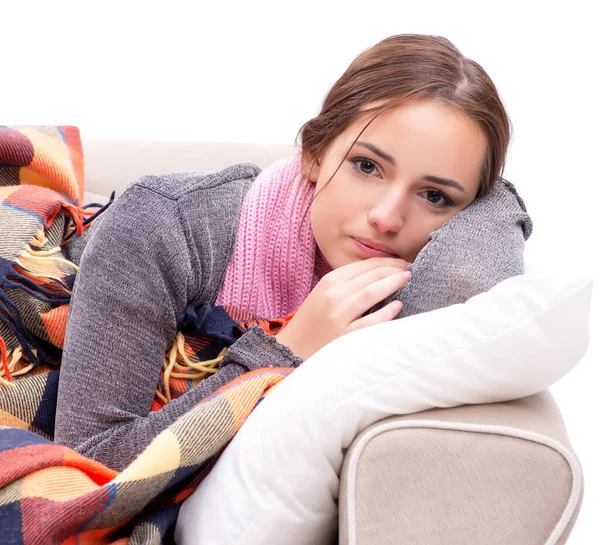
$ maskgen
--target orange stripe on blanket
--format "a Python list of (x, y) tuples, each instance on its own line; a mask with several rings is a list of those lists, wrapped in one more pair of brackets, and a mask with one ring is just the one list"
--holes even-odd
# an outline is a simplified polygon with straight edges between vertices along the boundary
[(40, 151), (36, 150), (34, 157), (31, 164), (28, 168), (21, 168), (20, 175), (20, 180), (22, 184), (42, 186), (51, 189), (55, 190), (74, 202), (79, 202), (80, 198), (78, 186), (73, 174), (67, 166), (57, 164), (52, 156)]
[(104, 486), (115, 478), (119, 473), (92, 459), (87, 458), (71, 449), (54, 444), (53, 443), (24, 446), (0, 452), (0, 467), (9, 467), (11, 471), (0, 472), (0, 489), (18, 479), (50, 467), (65, 467), (80, 471), (99, 487)]
[(43, 221), (48, 221), (49, 218), (54, 216), (61, 208), (64, 202), (64, 198), (59, 195), (48, 190), (48, 188), (32, 185), (26, 186), (14, 186), (15, 190), (2, 201), (8, 205), (15, 206), (34, 213), (41, 217)]
[(1, 488), (22, 477), (31, 473), (32, 468), (38, 468), (51, 467), (59, 464), (64, 460), (63, 448), (57, 445), (47, 444), (23, 446), (0, 452), (0, 466), (10, 468), (9, 472), (0, 472), (0, 488)]
[(109, 541), (109, 536), (119, 527), (117, 526), (106, 530), (93, 530), (73, 536), (61, 542), (60, 545), (98, 545), (102, 544), (113, 545), (127, 545), (129, 538), (121, 538), (114, 541)]
[(64, 447), (64, 454), (63, 465), (80, 469), (86, 473), (86, 475), (98, 485), (103, 486), (113, 480), (119, 473), (92, 459), (84, 457), (84, 456), (68, 448)]
[(7, 356), (7, 348), (4, 339), (0, 336), (0, 353), (2, 369), (3, 369), (6, 380), (11, 381), (11, 376), (8, 363)]
[(64, 349), (64, 341), (69, 307), (68, 303), (54, 308), (45, 313), (41, 313), (40, 317), (44, 325), (52, 343), (60, 349)]
[(80, 133), (79, 129), (74, 126), (61, 126), (64, 138), (70, 153), (74, 173), (78, 186), (80, 199), (76, 203), (80, 205), (83, 203), (85, 176), (84, 155)]
[(62, 193), (60, 188), (53, 180), (49, 180), (44, 176), (26, 167), (21, 167), (19, 174), (19, 178), (22, 185), (31, 185), (45, 188), (58, 191)]

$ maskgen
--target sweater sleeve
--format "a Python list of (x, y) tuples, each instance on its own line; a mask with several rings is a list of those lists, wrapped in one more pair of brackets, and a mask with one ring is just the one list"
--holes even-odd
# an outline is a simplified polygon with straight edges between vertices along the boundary
[(156, 413), (150, 410), (166, 351), (175, 336), (178, 315), (193, 298), (201, 279), (201, 263), (192, 260), (176, 201), (142, 186), (132, 185), (105, 213), (105, 217), (89, 241), (83, 253), (71, 302), (60, 373), (54, 440), (117, 470), (122, 470), (162, 431), (202, 399), (236, 377), (258, 367), (273, 366), (296, 367), (302, 361), (258, 327), (253, 327), (230, 348), (218, 372)]

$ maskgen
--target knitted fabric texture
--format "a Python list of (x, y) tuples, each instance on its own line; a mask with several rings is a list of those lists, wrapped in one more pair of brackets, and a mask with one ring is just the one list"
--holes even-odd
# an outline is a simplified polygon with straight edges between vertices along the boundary
[(451, 305), (464, 303), (474, 296), (487, 291), (500, 282), (511, 277), (525, 273), (524, 250), (525, 242), (532, 233), (533, 225), (524, 203), (513, 184), (500, 177), (487, 195), (477, 200), (449, 220), (439, 229), (429, 235), (428, 242), (408, 269), (412, 272), (411, 279), (403, 288), (374, 307), (370, 312), (374, 312), (396, 298), (403, 302), (403, 308), (397, 319), (446, 307)]
[(228, 305), (241, 308), (263, 317), (283, 317), (298, 308), (323, 275), (331, 270), (318, 248), (315, 241), (307, 211), (314, 195), (315, 187), (301, 171), (301, 157), (295, 156), (277, 162), (260, 173), (244, 199), (233, 256), (227, 269), (226, 276), (217, 298), (217, 305)]

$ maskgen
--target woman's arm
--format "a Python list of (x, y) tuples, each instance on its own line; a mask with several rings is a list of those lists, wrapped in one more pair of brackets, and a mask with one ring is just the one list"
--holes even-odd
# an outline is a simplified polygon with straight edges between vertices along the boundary
[(177, 316), (195, 296), (202, 272), (200, 262), (193, 261), (182, 226), (177, 202), (143, 186), (133, 185), (105, 212), (105, 216), (84, 251), (72, 298), (61, 367), (56, 419), (55, 441), (121, 471), (162, 431), (199, 401), (237, 376), (255, 368), (269, 365), (297, 366), (301, 361), (257, 327), (251, 329), (231, 347), (218, 372), (158, 412), (149, 413), (165, 355), (175, 336)]

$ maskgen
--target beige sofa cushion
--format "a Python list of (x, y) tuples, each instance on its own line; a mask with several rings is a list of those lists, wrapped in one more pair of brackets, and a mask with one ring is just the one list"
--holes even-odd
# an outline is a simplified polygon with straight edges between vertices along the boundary
[(294, 153), (294, 146), (239, 143), (197, 142), (166, 142), (89, 139), (83, 141), (85, 164), (85, 190), (108, 196), (114, 189), (119, 196), (129, 183), (144, 175), (183, 171), (217, 171), (236, 163), (251, 162), (262, 168), (266, 168), (278, 159), (288, 157)]
[(84, 192), (83, 204), (97, 203), (101, 204), (105, 204), (109, 200), (109, 196), (102, 194), (88, 191)]

